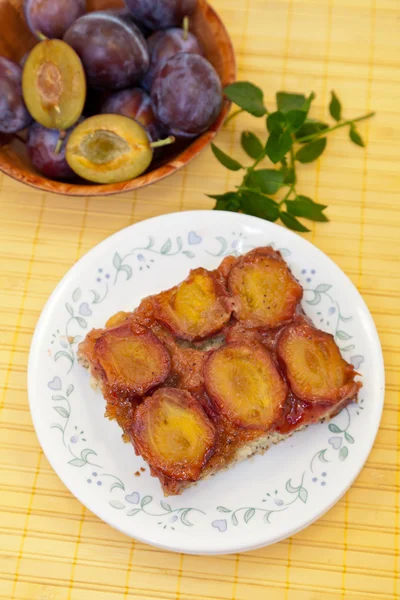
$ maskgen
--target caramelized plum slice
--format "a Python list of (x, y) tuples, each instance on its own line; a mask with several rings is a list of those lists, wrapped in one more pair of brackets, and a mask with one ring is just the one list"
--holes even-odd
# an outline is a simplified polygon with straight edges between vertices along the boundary
[(267, 431), (279, 417), (287, 395), (287, 388), (267, 350), (255, 342), (251, 345), (244, 343), (232, 343), (222, 347), (211, 355), (205, 367), (205, 383), (208, 393), (223, 415), (237, 426), (244, 428)]
[(82, 64), (76, 52), (64, 42), (60, 40), (53, 39), (38, 43), (31, 52), (24, 65), (22, 79), (22, 91), (27, 108), (34, 119), (46, 128), (66, 130), (76, 123), (81, 115), (86, 97), (86, 79)]
[(135, 448), (151, 466), (170, 478), (181, 481), (195, 481), (199, 479), (202, 470), (212, 453), (215, 440), (215, 428), (200, 405), (189, 392), (172, 388), (161, 388), (143, 402), (136, 411), (131, 430), (131, 435)]
[(271, 253), (248, 255), (241, 260), (231, 269), (228, 279), (228, 288), (233, 296), (234, 312), (236, 317), (250, 327), (266, 327), (271, 328), (279, 326), (292, 319), (297, 306), (302, 296), (302, 289), (292, 275), (286, 264), (276, 252)]
[(218, 332), (228, 321), (231, 315), (225, 300), (225, 292), (214, 274), (202, 268), (199, 268), (191, 272), (188, 278), (178, 286), (160, 294), (156, 298), (156, 318), (168, 326), (178, 337), (189, 340), (195, 340), (203, 338)]
[(170, 368), (170, 360), (168, 352), (154, 334), (146, 328), (128, 323), (103, 333), (95, 343), (94, 351), (95, 357), (102, 370), (108, 384), (112, 388), (117, 392), (126, 393), (132, 395), (142, 395), (155, 386), (161, 383), (167, 378)]
[(291, 388), (295, 395), (307, 402), (320, 402), (335, 403), (345, 399), (353, 397), (362, 385), (354, 380), (355, 372), (353, 366), (349, 364), (343, 359), (335, 342), (333, 336), (312, 327), (306, 321), (298, 324), (291, 325), (285, 328), (279, 338), (277, 348), (279, 358), (284, 363)]

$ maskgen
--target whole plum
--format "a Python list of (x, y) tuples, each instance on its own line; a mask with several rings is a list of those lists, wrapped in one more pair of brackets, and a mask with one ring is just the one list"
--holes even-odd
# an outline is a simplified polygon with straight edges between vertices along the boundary
[(158, 30), (181, 25), (185, 16), (190, 16), (195, 11), (197, 4), (197, 0), (125, 0), (128, 7), (131, 11), (135, 18), (139, 20), (151, 30)]
[(22, 70), (20, 66), (4, 57), (0, 57), (0, 133), (16, 133), (26, 127), (33, 121), (26, 107), (23, 99), (21, 86)]
[(151, 96), (158, 119), (168, 132), (178, 137), (191, 138), (207, 130), (216, 119), (221, 110), (223, 100), (221, 82), (217, 73), (211, 64), (204, 58), (195, 54), (180, 53), (168, 60), (159, 71), (152, 85)]
[[(56, 129), (47, 129), (38, 123), (34, 123), (29, 130), (27, 145), (27, 151), (33, 166), (40, 172), (50, 179), (61, 180), (68, 180), (74, 178), (75, 174), (68, 164), (65, 157), (66, 145), (73, 128), (67, 129), (67, 134), (64, 139), (60, 140), (60, 131)], [(84, 120), (80, 119), (78, 123)]]
[(158, 140), (160, 136), (160, 132), (155, 114), (154, 113), (151, 100), (146, 92), (139, 88), (133, 88), (116, 92), (109, 96), (105, 101), (101, 109), (101, 113), (108, 114), (119, 114), (134, 119), (143, 125), (146, 129), (152, 141)]
[(24, 9), (26, 20), (30, 29), (38, 38), (40, 33), (48, 38), (62, 38), (65, 32), (72, 24), (75, 21), (86, 12), (86, 0), (24, 0)]
[(150, 65), (149, 69), (141, 82), (142, 87), (148, 91), (151, 90), (152, 83), (158, 71), (165, 63), (165, 62), (180, 52), (197, 54), (203, 56), (204, 52), (200, 43), (193, 34), (180, 28), (172, 28), (167, 30), (154, 33), (147, 40), (150, 56)]
[(109, 10), (89, 13), (79, 18), (67, 31), (64, 36), (64, 40), (75, 50), (81, 59), (85, 69), (89, 85), (96, 88), (111, 89), (121, 89), (135, 84), (147, 72), (149, 65), (149, 54), (146, 41), (131, 17), (118, 11)]

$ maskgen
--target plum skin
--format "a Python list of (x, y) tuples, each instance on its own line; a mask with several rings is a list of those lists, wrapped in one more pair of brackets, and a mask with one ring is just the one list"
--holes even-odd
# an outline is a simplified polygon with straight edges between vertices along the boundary
[(148, 69), (149, 65), (149, 54), (146, 41), (131, 17), (120, 12), (111, 10), (89, 13), (78, 19), (66, 32), (63, 39), (75, 50), (81, 59), (85, 69), (89, 85), (96, 88), (114, 90), (126, 88), (138, 82)]
[(86, 13), (86, 0), (24, 0), (24, 12), (27, 23), (32, 33), (38, 37), (38, 33), (42, 34), (48, 38), (62, 38), (66, 30), (81, 16)]
[(22, 69), (18, 64), (4, 57), (0, 57), (0, 132), (8, 134), (17, 132), (29, 126), (32, 121), (32, 118), (27, 109), (22, 96), (21, 80), (22, 78)]
[(217, 73), (211, 64), (203, 57), (195, 54), (179, 53), (167, 61), (158, 72), (152, 85), (151, 96), (158, 119), (169, 132), (177, 137), (192, 138), (207, 130), (215, 121), (221, 110), (223, 101), (221, 82)]
[[(33, 166), (40, 172), (50, 179), (61, 180), (69, 180), (76, 177), (75, 173), (69, 166), (66, 160), (65, 153), (67, 141), (74, 127), (67, 130), (67, 134), (63, 141), (59, 152), (55, 152), (56, 147), (60, 137), (60, 131), (55, 129), (48, 129), (38, 123), (34, 123), (29, 130), (27, 145), (27, 151)], [(83, 119), (78, 120), (78, 125)]]
[(125, 0), (127, 6), (137, 20), (138, 20), (151, 30), (159, 30), (181, 25), (184, 17), (192, 15), (196, 8), (197, 4), (197, 0)]
[(160, 128), (153, 110), (151, 99), (145, 91), (139, 88), (133, 88), (113, 93), (104, 101), (101, 109), (101, 113), (106, 114), (117, 114), (134, 119), (143, 125), (146, 129), (152, 141), (156, 141), (161, 136)]
[(150, 91), (155, 77), (160, 68), (171, 58), (180, 52), (196, 54), (204, 57), (204, 51), (202, 46), (196, 37), (191, 32), (186, 32), (180, 28), (172, 28), (164, 31), (158, 31), (152, 34), (147, 40), (150, 56), (150, 66), (147, 72), (141, 81), (141, 85), (145, 90)]

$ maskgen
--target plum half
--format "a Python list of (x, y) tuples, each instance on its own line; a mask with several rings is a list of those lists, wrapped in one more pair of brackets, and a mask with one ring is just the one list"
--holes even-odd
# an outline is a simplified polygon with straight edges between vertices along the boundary
[(159, 340), (151, 331), (144, 327), (129, 323), (127, 323), (105, 332), (96, 340), (94, 347), (94, 357), (100, 368), (102, 374), (110, 388), (117, 393), (128, 396), (143, 395), (155, 386), (166, 380), (170, 370), (170, 358), (167, 351)]
[(0, 133), (4, 133), (8, 134), (15, 133), (25, 128), (32, 122), (32, 118), (25, 105), (22, 95), (21, 84), (22, 70), (20, 66), (12, 61), (4, 57), (0, 57)]
[(177, 481), (194, 481), (198, 480), (205, 465), (212, 454), (215, 442), (215, 428), (201, 406), (189, 392), (172, 388), (161, 388), (154, 393), (152, 397), (148, 397), (136, 410), (130, 432), (135, 449), (149, 464), (152, 468)]
[(101, 109), (101, 113), (108, 114), (119, 114), (136, 120), (146, 129), (152, 141), (156, 141), (160, 135), (158, 123), (154, 113), (150, 97), (145, 91), (140, 88), (133, 88), (116, 92), (110, 95), (104, 102)]
[(74, 50), (61, 40), (52, 39), (40, 42), (33, 48), (24, 65), (22, 79), (22, 88), (24, 100), (29, 111), (36, 121), (45, 127), (52, 129), (66, 130), (77, 122), (82, 113), (86, 97), (86, 79), (82, 64)]
[(354, 381), (356, 373), (353, 367), (343, 359), (332, 335), (316, 329), (304, 321), (299, 323), (287, 326), (279, 336), (277, 347), (278, 357), (283, 364), (293, 393), (300, 399), (310, 403), (321, 402), (335, 404), (346, 399), (350, 399), (354, 397), (362, 384)]
[(255, 343), (251, 344), (238, 342), (225, 345), (214, 352), (207, 361), (204, 372), (207, 392), (219, 410), (229, 422), (240, 428), (266, 431), (279, 419), (287, 394), (287, 387), (278, 370), (269, 352), (260, 344)]
[(262, 254), (250, 253), (238, 261), (230, 271), (228, 278), (228, 288), (233, 297), (234, 313), (238, 320), (250, 327), (260, 327), (271, 328), (280, 326), (292, 319), (299, 302), (302, 297), (303, 291), (299, 283), (295, 280), (285, 262), (271, 249), (270, 253), (266, 252)]
[(220, 283), (215, 275), (203, 268), (199, 268), (192, 271), (187, 279), (178, 286), (155, 297), (155, 315), (157, 319), (166, 325), (180, 338), (192, 341), (204, 338), (216, 333), (229, 321), (231, 313), (226, 301), (226, 295)]
[(115, 183), (132, 179), (145, 171), (151, 163), (153, 156), (153, 148), (173, 142), (172, 138), (157, 142), (151, 142), (145, 128), (133, 119), (115, 114), (101, 114), (87, 119), (75, 128), (67, 142), (66, 158), (69, 165), (79, 176), (90, 181), (100, 183)]

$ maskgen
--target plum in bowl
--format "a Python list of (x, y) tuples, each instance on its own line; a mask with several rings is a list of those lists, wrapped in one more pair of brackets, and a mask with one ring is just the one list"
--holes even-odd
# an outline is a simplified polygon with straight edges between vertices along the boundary
[[(219, 114), (208, 130), (196, 137), (179, 140), (161, 153), (156, 153), (155, 158), (147, 171), (134, 179), (117, 183), (95, 184), (79, 179), (72, 181), (57, 181), (40, 174), (32, 165), (24, 142), (25, 132), (16, 135), (0, 134), (0, 170), (19, 181), (45, 191), (75, 196), (85, 196), (108, 195), (138, 189), (161, 180), (183, 167), (203, 150), (213, 139), (225, 120), (230, 106), (228, 101), (224, 100)], [(205, 56), (215, 69), (223, 87), (235, 81), (236, 69), (234, 51), (228, 34), (220, 18), (205, 0), (198, 0), (196, 10), (190, 17), (190, 30), (198, 39), (204, 51)], [(23, 1), (0, 0), (0, 16), (8, 25), (0, 38), (0, 55), (18, 63), (33, 47), (37, 42), (37, 38), (28, 27), (24, 12)], [(87, 10), (91, 11), (124, 8), (123, 0), (87, 0)]]

